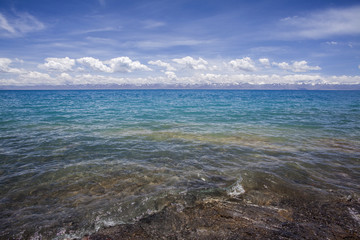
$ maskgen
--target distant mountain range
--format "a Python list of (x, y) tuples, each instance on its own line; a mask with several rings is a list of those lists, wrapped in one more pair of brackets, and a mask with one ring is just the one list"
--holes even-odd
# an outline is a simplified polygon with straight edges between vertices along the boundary
[(155, 84), (143, 85), (118, 85), (114, 84), (100, 85), (48, 85), (26, 86), (0, 86), (0, 90), (91, 90), (134, 89), (213, 89), (256, 90), (360, 90), (360, 84), (253, 84), (243, 83), (245, 84), (229, 85), (222, 85), (218, 84), (210, 85), (197, 85), (192, 84), (184, 85), (186, 84), (172, 85)]

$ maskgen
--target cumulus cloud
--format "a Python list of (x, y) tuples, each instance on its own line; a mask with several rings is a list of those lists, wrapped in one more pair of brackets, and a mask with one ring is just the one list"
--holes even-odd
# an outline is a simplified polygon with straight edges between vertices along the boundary
[(166, 71), (165, 74), (169, 79), (176, 79), (177, 77), (175, 73), (171, 71)]
[(186, 57), (178, 59), (171, 60), (181, 65), (183, 65), (187, 68), (197, 70), (203, 70), (207, 69), (208, 62), (205, 60), (199, 57), (198, 60), (195, 59), (189, 56), (186, 56)]
[(105, 63), (109, 65), (113, 72), (131, 72), (135, 70), (152, 71), (152, 69), (151, 69), (145, 65), (142, 64), (138, 61), (133, 61), (128, 57), (124, 56), (126, 57), (120, 57), (114, 58), (105, 62)]
[(165, 68), (168, 71), (176, 71), (176, 69), (168, 63), (164, 62), (160, 60), (155, 60), (157, 61), (149, 61), (148, 64), (154, 65)]
[(27, 33), (41, 30), (45, 28), (45, 25), (36, 18), (28, 13), (15, 13), (15, 15), (9, 16), (5, 16), (4, 14), (0, 13), (0, 35), (8, 37), (16, 37), (21, 36)]
[(67, 73), (61, 73), (58, 77), (58, 78), (69, 81), (70, 80), (73, 78)]
[(251, 71), (255, 71), (256, 69), (254, 63), (251, 58), (247, 57), (244, 57), (246, 58), (231, 60), (229, 63), (230, 67), (231, 67), (235, 70)]
[[(0, 85), (28, 86), (45, 85), (104, 85), (108, 84), (142, 86), (148, 86), (152, 84), (167, 86), (167, 85), (176, 86), (234, 86), (242, 84), (252, 84), (256, 85), (269, 84), (360, 84), (360, 76), (326, 76), (319, 74), (301, 73), (313, 70), (320, 70), (319, 66), (309, 66), (306, 61), (280, 62), (272, 62), (271, 65), (278, 67), (279, 74), (261, 74), (249, 73), (256, 70), (254, 62), (249, 57), (232, 60), (224, 64), (224, 68), (216, 71), (216, 74), (212, 71), (214, 62), (208, 62), (201, 58), (195, 59), (191, 57), (187, 57), (178, 59), (173, 59), (173, 65), (181, 66), (198, 71), (181, 71), (175, 72), (168, 69), (176, 69), (170, 64), (159, 60), (155, 61), (149, 61), (148, 64), (161, 67), (148, 74), (144, 77), (144, 73), (135, 74), (118, 74), (118, 72), (128, 73), (139, 70), (146, 71), (152, 70), (138, 61), (134, 61), (127, 57), (121, 57), (115, 58), (105, 61), (90, 57), (78, 58), (80, 59), (60, 58), (47, 58), (45, 63), (39, 65), (43, 70), (43, 72), (14, 68), (11, 64), (22, 64), (23, 60), (4, 58), (0, 58)], [(261, 58), (255, 61), (265, 67), (270, 65), (270, 61), (266, 58)], [(236, 70), (249, 71), (244, 73), (224, 70), (229, 70), (229, 66)], [(86, 72), (77, 70), (80, 66), (90, 70)], [(286, 70), (287, 72), (279, 70)]]
[(88, 66), (94, 70), (111, 73), (112, 71), (113, 73), (113, 69), (112, 69), (104, 64), (103, 63), (103, 62), (98, 59), (91, 57), (85, 57), (75, 60), (79, 63)]
[(31, 71), (27, 73), (22, 75), (24, 77), (30, 78), (33, 79), (49, 79), (51, 78), (49, 74), (37, 72), (35, 71)]
[(338, 9), (329, 9), (312, 13), (306, 16), (300, 16), (288, 17), (281, 20), (281, 24), (285, 27), (284, 32), (281, 36), (296, 38), (300, 37), (303, 38), (308, 38), (317, 39), (324, 38), (332, 36), (351, 35), (356, 35), (360, 34), (360, 6), (355, 6), (351, 7)]
[(39, 64), (38, 67), (42, 69), (57, 71), (71, 71), (73, 66), (75, 65), (75, 60), (68, 57), (64, 57), (66, 58), (46, 58), (45, 61), (47, 61), (43, 64)]
[(27, 71), (29, 72), (24, 72), (20, 74), (17, 78), (7, 79), (0, 79), (0, 85), (24, 86), (30, 86), (47, 85), (52, 85), (50, 86), (62, 84), (60, 83), (63, 83), (57, 79), (52, 78), (49, 74), (42, 73), (35, 71)]
[(291, 64), (284, 62), (279, 63), (275, 62), (272, 63), (273, 65), (285, 70), (296, 72), (305, 72), (315, 70), (320, 70), (322, 69), (318, 66), (309, 66), (307, 62), (307, 61), (302, 60), (304, 61), (295, 61)]
[(270, 63), (269, 59), (265, 58), (260, 58), (259, 61), (264, 67), (270, 67), (271, 64)]
[[(134, 61), (127, 57), (119, 57), (111, 59), (106, 61), (102, 61), (96, 58), (90, 57), (84, 57), (76, 59), (76, 63), (80, 64), (84, 66), (88, 67), (93, 70), (107, 73), (124, 72), (132, 72), (136, 70), (149, 71), (153, 70), (138, 61)], [(50, 58), (51, 62), (46, 65), (47, 66), (41, 65), (41, 67), (54, 68), (60, 69), (63, 64), (59, 64), (59, 59), (54, 60), (54, 58)], [(71, 64), (70, 69), (75, 63), (75, 60), (71, 59)], [(78, 67), (77, 70), (80, 71), (86, 70), (82, 67)], [(62, 71), (66, 71), (63, 68)], [(46, 61), (50, 62), (49, 59)]]

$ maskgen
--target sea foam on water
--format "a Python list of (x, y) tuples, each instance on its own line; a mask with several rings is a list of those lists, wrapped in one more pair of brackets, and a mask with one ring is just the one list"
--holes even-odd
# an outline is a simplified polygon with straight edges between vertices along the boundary
[(231, 186), (227, 191), (228, 195), (232, 197), (236, 197), (244, 193), (245, 193), (245, 191), (242, 185), (241, 186), (242, 178), (240, 178), (240, 179), (236, 181), (236, 183)]

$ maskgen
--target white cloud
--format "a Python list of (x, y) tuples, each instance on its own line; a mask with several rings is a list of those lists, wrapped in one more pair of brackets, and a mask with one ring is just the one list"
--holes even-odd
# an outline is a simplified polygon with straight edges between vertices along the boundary
[(15, 58), (15, 62), (22, 63), (23, 63), (25, 62), (21, 59), (17, 58)]
[(315, 39), (324, 38), (332, 36), (351, 35), (356, 35), (360, 34), (360, 6), (356, 6), (354, 7), (345, 8), (339, 9), (330, 9), (322, 11), (315, 12), (307, 16), (299, 17), (298, 16), (290, 17), (281, 20), (281, 22), (285, 28), (282, 37), (301, 38), (311, 38)]
[(145, 65), (142, 64), (138, 61), (133, 61), (128, 57), (124, 56), (126, 57), (120, 57), (114, 58), (105, 62), (105, 63), (109, 65), (113, 72), (132, 72), (135, 70), (152, 71), (152, 69), (151, 69)]
[[(21, 60), (5, 58), (0, 58), (0, 74), (0, 85), (28, 86), (45, 85), (104, 85), (109, 84), (143, 86), (148, 86), (152, 84), (178, 86), (193, 86), (197, 85), (212, 86), (225, 86), (245, 84), (337, 84), (360, 84), (360, 76), (326, 76), (319, 74), (300, 74), (301, 72), (305, 72), (313, 70), (320, 70), (319, 66), (309, 66), (306, 61), (280, 62), (273, 62), (271, 66), (276, 66), (280, 69), (273, 69), (274, 72), (278, 70), (278, 74), (265, 74), (245, 73), (229, 71), (229, 67), (246, 71), (255, 71), (255, 64), (250, 58), (236, 59), (224, 64), (223, 68), (220, 67), (221, 63), (217, 62), (221, 69), (213, 65), (217, 60), (208, 62), (201, 58), (195, 59), (191, 57), (187, 57), (178, 59), (173, 59), (174, 64), (197, 70), (198, 71), (169, 71), (172, 66), (168, 63), (159, 60), (155, 61), (148, 61), (149, 64), (161, 67), (154, 69), (154, 72), (148, 73), (144, 77), (144, 73), (124, 74), (129, 77), (122, 77), (116, 72), (132, 72), (138, 70), (150, 71), (151, 69), (137, 61), (134, 61), (127, 57), (121, 57), (115, 58), (105, 61), (90, 57), (78, 58), (80, 59), (60, 58), (47, 58), (45, 63), (39, 65), (45, 70), (42, 72), (13, 68), (11, 64), (23, 64)], [(268, 58), (260, 58), (258, 63), (259, 65), (268, 66), (270, 62)], [(79, 71), (78, 68), (87, 66), (90, 71), (84, 72)], [(214, 75), (212, 69), (218, 69)], [(92, 74), (96, 71), (101, 72), (98, 74)], [(290, 72), (294, 72), (299, 74), (291, 74)], [(58, 70), (59, 72), (51, 71)]]
[(16, 32), (16, 30), (10, 25), (5, 17), (0, 13), (0, 28), (12, 34), (15, 34)]
[(360, 68), (360, 63), (358, 66), (359, 70)]
[(332, 85), (341, 84), (360, 84), (360, 76), (326, 76), (307, 74), (292, 74), (282, 75), (274, 74), (270, 75), (266, 74), (218, 74), (206, 73), (196, 74), (192, 76), (184, 77), (178, 77), (172, 72), (165, 72), (166, 77), (158, 76), (160, 77), (137, 77), (127, 78), (88, 74), (80, 74), (73, 77), (66, 73), (62, 73), (55, 77), (51, 77), (49, 74), (31, 71), (21, 75), (17, 78), (5, 79), (0, 78), (0, 85), (27, 86), (46, 85), (50, 86), (63, 85), (101, 85), (112, 84), (123, 85), (146, 86), (153, 84), (162, 84), (166, 86), (170, 84), (180, 86), (193, 86), (197, 85), (212, 86), (234, 86), (242, 84), (262, 85), (263, 84), (280, 84), (284, 85), (289, 84), (328, 84)]
[(58, 78), (69, 81), (73, 79), (72, 78), (68, 73), (61, 73), (58, 77)]
[(51, 78), (49, 74), (37, 72), (35, 71), (31, 71), (29, 72), (22, 75), (22, 76), (27, 78), (36, 79), (47, 79)]
[(327, 78), (327, 81), (332, 84), (360, 84), (360, 76), (351, 76), (344, 75), (340, 76), (331, 76)]
[(250, 84), (254, 85), (273, 84), (280, 84), (284, 85), (289, 84), (309, 84), (313, 85), (318, 84), (360, 84), (360, 76), (326, 76), (307, 74), (294, 74), (282, 75), (274, 74), (270, 75), (266, 74), (263, 75), (259, 74), (236, 74), (232, 75), (226, 74), (208, 74), (202, 74), (191, 77), (178, 78), (177, 81), (181, 83), (193, 85), (197, 84), (212, 85), (222, 86), (231, 85)]
[(21, 74), (16, 78), (10, 79), (0, 79), (0, 85), (4, 85), (23, 86), (32, 86), (45, 85), (49, 85), (51, 86), (63, 84), (63, 83), (60, 79), (56, 78), (52, 78), (49, 74), (42, 73), (35, 71), (29, 71)]
[(94, 70), (110, 73), (114, 70), (104, 64), (98, 59), (90, 57), (84, 57), (76, 60), (78, 63), (89, 66), (90, 67)]
[(253, 61), (248, 57), (244, 57), (246, 58), (231, 60), (229, 63), (230, 66), (235, 70), (251, 71), (255, 71), (256, 69), (256, 68)]
[(272, 64), (279, 67), (280, 68), (286, 70), (291, 70), (291, 66), (286, 62), (283, 62), (279, 63), (273, 62)]
[(24, 72), (26, 70), (15, 68), (13, 68), (9, 66), (13, 61), (11, 59), (7, 58), (0, 58), (0, 72), (7, 73), (14, 73), (19, 74)]
[(156, 60), (158, 61), (149, 61), (148, 64), (159, 66), (164, 68), (168, 71), (176, 71), (176, 69), (168, 63), (164, 62), (160, 60)]
[[(46, 63), (37, 65), (39, 68), (48, 70), (65, 71), (72, 71), (73, 66), (77, 63), (89, 67), (93, 70), (98, 71), (109, 73), (120, 72), (132, 72), (136, 70), (151, 71), (153, 70), (137, 61), (133, 61), (127, 57), (120, 57), (111, 59), (107, 61), (102, 61), (98, 59), (91, 57), (85, 57), (77, 59), (71, 59), (67, 57), (63, 58), (46, 58)], [(86, 70), (80, 67), (76, 70)]]
[(270, 63), (269, 59), (265, 58), (260, 58), (259, 61), (264, 67), (270, 67)]
[(215, 71), (219, 70), (219, 67), (215, 65), (211, 66), (210, 66), (207, 68), (211, 71)]
[(304, 61), (295, 61), (291, 64), (290, 64), (286, 62), (276, 63), (278, 62), (273, 62), (272, 65), (277, 66), (282, 69), (285, 70), (296, 72), (305, 72), (315, 70), (320, 70), (322, 69), (318, 66), (309, 66), (307, 62), (303, 60)]
[(120, 78), (108, 76), (99, 75), (87, 74), (80, 74), (75, 76), (74, 76), (72, 80), (72, 84), (77, 85), (82, 85), (87, 84), (91, 85), (106, 84), (117, 84), (121, 85), (123, 84), (127, 84), (126, 80), (124, 78)]
[(200, 76), (198, 78), (199, 84), (209, 84), (207, 85), (219, 84), (221, 85), (226, 84), (227, 81), (229, 81), (229, 75), (225, 75), (209, 73), (205, 73), (207, 74), (200, 74)]
[(91, 57), (86, 57), (80, 58), (76, 60), (79, 64), (85, 65), (89, 67), (94, 70), (108, 73), (121, 72), (132, 72), (136, 70), (148, 71), (152, 71), (152, 69), (151, 69), (145, 65), (142, 64), (138, 61), (134, 61), (129, 58), (130, 57), (122, 56), (124, 57), (119, 57), (111, 59), (106, 61), (102, 61), (98, 59)]
[[(254, 85), (273, 84), (280, 84), (284, 85), (289, 84), (309, 84), (313, 85), (318, 84), (360, 84), (360, 76), (326, 76), (307, 74), (294, 74), (282, 75), (274, 74), (270, 75), (266, 74), (263, 75), (259, 74), (236, 74), (232, 75), (224, 74), (202, 74), (193, 78), (193, 81), (197, 81), (197, 84), (228, 85), (250, 84)], [(179, 81), (183, 81), (180, 78)]]
[(58, 71), (71, 71), (73, 66), (75, 65), (75, 60), (68, 57), (64, 57), (66, 58), (47, 58), (45, 59), (46, 63), (37, 65), (39, 68), (44, 69)]
[(0, 58), (0, 72), (8, 72), (10, 63), (12, 62), (12, 60), (7, 58)]
[(0, 35), (8, 37), (16, 37), (21, 36), (27, 33), (41, 30), (45, 28), (45, 25), (36, 18), (28, 13), (14, 13), (16, 14), (10, 17), (6, 17), (4, 14), (0, 13)]
[[(112, 27), (105, 27), (101, 28), (95, 28), (83, 30), (78, 30), (70, 33), (75, 34), (83, 34), (96, 33), (107, 32), (118, 31), (122, 28), (120, 27), (116, 27), (118, 28)], [(86, 37), (87, 40), (91, 40), (95, 42), (98, 38), (100, 40), (105, 38), (88, 37), (90, 36)], [(114, 44), (117, 41), (113, 41)], [(105, 42), (104, 40), (103, 42)]]
[(165, 74), (169, 79), (176, 79), (177, 77), (175, 73), (171, 71), (166, 71)]
[(199, 70), (203, 70), (207, 69), (207, 66), (205, 66), (209, 63), (207, 61), (199, 57), (198, 60), (195, 59), (189, 56), (186, 56), (186, 57), (178, 59), (171, 60), (179, 64), (183, 65), (188, 68), (190, 69)]
[(338, 45), (339, 43), (335, 41), (327, 41), (326, 44), (331, 45)]

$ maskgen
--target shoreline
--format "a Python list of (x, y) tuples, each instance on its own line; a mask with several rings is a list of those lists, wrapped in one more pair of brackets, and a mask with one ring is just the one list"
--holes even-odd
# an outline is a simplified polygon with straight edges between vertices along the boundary
[(301, 196), (297, 198), (287, 198), (266, 202), (255, 202), (250, 200), (260, 192), (252, 192), (233, 198), (212, 198), (198, 199), (191, 195), (185, 196), (193, 202), (186, 207), (181, 203), (172, 203), (160, 211), (144, 217), (133, 223), (119, 225), (102, 229), (88, 236), (84, 236), (81, 240), (97, 240), (144, 239), (360, 239), (360, 199), (358, 195), (337, 197), (326, 200), (322, 199), (314, 199), (309, 201)]

